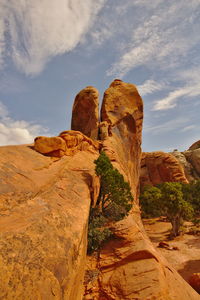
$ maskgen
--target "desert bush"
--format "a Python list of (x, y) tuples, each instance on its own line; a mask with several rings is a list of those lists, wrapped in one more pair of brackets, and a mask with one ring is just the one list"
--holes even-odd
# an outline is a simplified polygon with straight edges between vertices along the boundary
[(113, 167), (109, 159), (106, 154), (102, 151), (98, 159), (94, 161), (96, 165), (95, 169), (96, 173), (100, 178), (100, 191), (96, 208), (91, 208), (90, 212), (88, 230), (88, 254), (100, 248), (103, 243), (112, 237), (112, 233), (109, 227), (110, 222), (118, 221), (122, 219), (127, 216), (132, 206), (133, 202), (133, 195), (132, 197), (130, 186), (128, 182), (124, 181), (123, 175), (120, 174), (118, 170)]

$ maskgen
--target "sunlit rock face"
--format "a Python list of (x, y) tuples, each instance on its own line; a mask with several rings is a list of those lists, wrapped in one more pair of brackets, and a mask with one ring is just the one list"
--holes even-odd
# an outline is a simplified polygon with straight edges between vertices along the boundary
[(159, 151), (156, 152), (142, 153), (141, 168), (140, 179), (141, 187), (145, 186), (146, 185), (154, 185), (165, 182), (181, 182), (188, 183), (188, 181), (185, 175), (184, 170), (182, 166), (176, 158), (171, 154)]
[(116, 80), (111, 83), (109, 88), (105, 91), (101, 111), (102, 126), (100, 123), (100, 135), (102, 131), (103, 139), (103, 148), (113, 163), (125, 177), (130, 184), (134, 195), (135, 201), (137, 201), (139, 181), (140, 164), (141, 154), (141, 139), (143, 115), (143, 103), (136, 87), (132, 84), (124, 82), (120, 80)]
[(89, 209), (92, 198), (94, 170), (93, 160), (98, 157), (98, 153), (84, 152), (79, 152), (72, 156), (66, 156), (56, 160), (38, 153), (28, 146), (9, 146), (0, 148), (1, 183), (0, 188), (0, 208), (1, 212), (0, 221), (0, 299), (18, 299), (22, 300), (33, 299), (81, 299), (87, 244), (87, 226)]

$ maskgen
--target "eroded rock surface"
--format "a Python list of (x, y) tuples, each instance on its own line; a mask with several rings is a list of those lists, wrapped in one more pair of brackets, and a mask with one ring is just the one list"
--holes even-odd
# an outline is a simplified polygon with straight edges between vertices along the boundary
[(87, 243), (87, 225), (91, 196), (91, 191), (94, 172), (94, 166), (93, 161), (98, 157), (98, 153), (84, 152), (78, 152), (72, 157), (66, 156), (56, 161), (37, 152), (28, 146), (9, 146), (0, 148), (0, 174), (1, 178), (0, 191), (0, 233), (0, 299), (9, 300), (13, 299), (28, 300), (49, 300), (54, 299), (81, 300)]
[(104, 150), (111, 160), (113, 164), (124, 176), (126, 180), (130, 183), (135, 200), (136, 201), (138, 194), (138, 189), (141, 153), (141, 139), (143, 115), (143, 103), (136, 87), (132, 84), (124, 82), (120, 80), (116, 80), (111, 83), (109, 88), (105, 91), (101, 111), (101, 119), (103, 123), (100, 124), (100, 133), (103, 138), (103, 148)]
[(94, 153), (100, 149), (101, 145), (98, 141), (94, 141), (86, 136), (82, 133), (78, 131), (69, 130), (69, 131), (62, 131), (58, 137), (47, 137), (39, 136), (41, 137), (36, 137), (34, 143), (34, 149), (39, 152), (48, 156), (53, 157), (58, 157), (60, 158), (65, 155), (68, 156), (72, 156), (76, 154), (77, 152), (82, 151), (88, 151)]
[(79, 92), (76, 97), (74, 103), (72, 112), (72, 116), (71, 129), (76, 131), (80, 131), (87, 136), (95, 140), (99, 139), (98, 138), (98, 130), (99, 116), (98, 112), (99, 102), (99, 94), (97, 89), (91, 86), (89, 86)]
[(142, 155), (140, 180), (141, 186), (150, 185), (154, 185), (165, 182), (182, 182), (187, 183), (188, 181), (186, 177), (182, 166), (176, 158), (172, 155), (168, 153), (157, 151), (159, 152), (155, 152), (143, 153)]

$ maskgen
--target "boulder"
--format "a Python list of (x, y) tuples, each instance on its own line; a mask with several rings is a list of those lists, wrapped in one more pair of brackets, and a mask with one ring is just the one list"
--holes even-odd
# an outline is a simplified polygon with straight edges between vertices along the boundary
[(50, 137), (38, 136), (40, 137), (36, 137), (34, 143), (34, 149), (39, 152), (39, 153), (44, 154), (51, 156), (62, 157), (65, 153), (66, 149), (66, 145), (63, 139), (59, 137)]
[(76, 154), (77, 152), (82, 151), (88, 151), (94, 153), (100, 149), (101, 145), (101, 143), (97, 141), (95, 141), (89, 138), (82, 133), (78, 131), (74, 131), (70, 130), (70, 131), (62, 131), (58, 137), (39, 137), (35, 138), (34, 147), (34, 149), (42, 154), (53, 157), (59, 157), (59, 158), (65, 155), (68, 156), (72, 156)]
[(76, 131), (80, 131), (85, 135), (92, 139), (97, 140), (98, 138), (98, 130), (99, 116), (98, 112), (99, 104), (99, 95), (98, 90), (91, 86), (89, 86), (79, 92), (76, 97), (74, 103), (72, 111), (71, 129)]

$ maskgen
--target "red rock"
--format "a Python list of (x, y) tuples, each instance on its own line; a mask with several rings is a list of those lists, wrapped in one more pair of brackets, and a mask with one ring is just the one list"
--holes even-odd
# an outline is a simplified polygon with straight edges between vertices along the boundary
[(141, 167), (140, 180), (141, 186), (148, 185), (154, 185), (165, 182), (181, 182), (188, 183), (188, 179), (187, 181), (183, 168), (176, 158), (172, 155), (171, 154), (158, 151), (158, 152), (143, 153), (142, 156)]
[(189, 279), (189, 283), (200, 295), (200, 273), (194, 273)]

